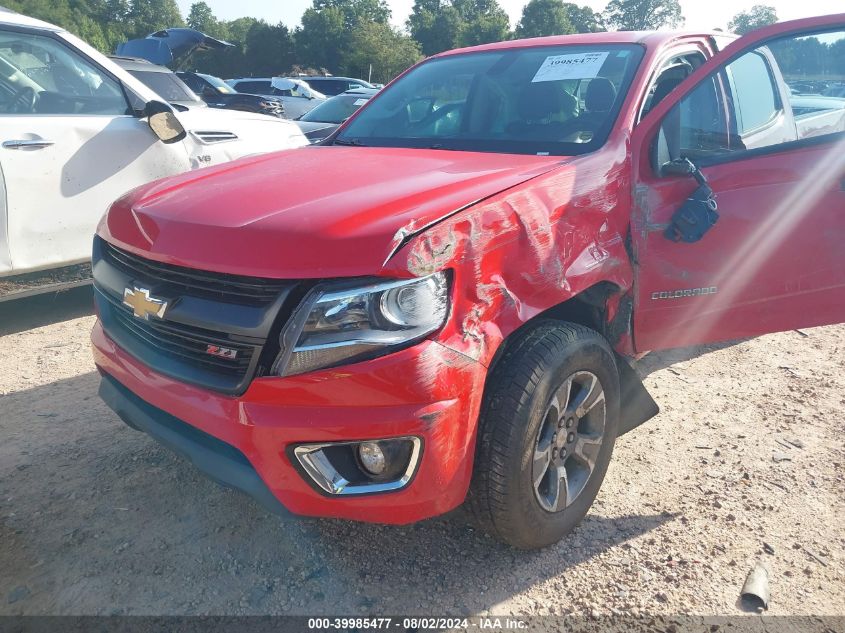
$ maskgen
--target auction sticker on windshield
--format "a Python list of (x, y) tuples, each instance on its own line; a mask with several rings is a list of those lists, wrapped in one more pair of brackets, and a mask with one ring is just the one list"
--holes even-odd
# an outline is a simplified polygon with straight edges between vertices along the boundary
[(573, 79), (591, 79), (597, 76), (609, 53), (610, 52), (589, 52), (585, 53), (557, 55), (547, 57), (534, 76), (532, 83)]

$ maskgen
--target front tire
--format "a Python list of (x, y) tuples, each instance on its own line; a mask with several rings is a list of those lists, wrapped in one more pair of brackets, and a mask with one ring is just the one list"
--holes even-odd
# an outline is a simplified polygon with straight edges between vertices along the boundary
[(605, 340), (596, 332), (575, 323), (546, 321), (517, 334), (507, 347), (488, 380), (479, 421), (479, 436), (472, 483), (468, 497), (469, 508), (481, 527), (504, 542), (521, 549), (534, 549), (555, 543), (574, 528), (584, 517), (595, 499), (607, 469), (617, 434), (619, 415), (619, 378), (613, 354)]

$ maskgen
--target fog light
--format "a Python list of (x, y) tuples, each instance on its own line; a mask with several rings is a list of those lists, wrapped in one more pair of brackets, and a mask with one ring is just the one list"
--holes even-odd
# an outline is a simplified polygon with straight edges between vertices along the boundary
[(366, 442), (359, 445), (358, 454), (361, 463), (364, 469), (369, 473), (377, 476), (383, 474), (386, 468), (386, 458), (379, 444), (375, 442)]
[(291, 459), (301, 467), (303, 476), (321, 490), (333, 495), (350, 495), (375, 493), (399, 490), (409, 484), (417, 469), (423, 449), (421, 438), (410, 436), (406, 437), (356, 442), (336, 442), (298, 445), (289, 447)]

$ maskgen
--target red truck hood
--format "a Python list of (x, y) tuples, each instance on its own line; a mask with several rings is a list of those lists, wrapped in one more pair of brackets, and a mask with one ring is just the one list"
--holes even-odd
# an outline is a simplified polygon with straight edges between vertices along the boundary
[(320, 278), (377, 274), (404, 230), (410, 227), (422, 227), (455, 210), (519, 184), (561, 164), (561, 158), (388, 148), (318, 146), (245, 159), (159, 181), (137, 188), (114, 203), (99, 233), (119, 246), (154, 259), (201, 269), (278, 278)]

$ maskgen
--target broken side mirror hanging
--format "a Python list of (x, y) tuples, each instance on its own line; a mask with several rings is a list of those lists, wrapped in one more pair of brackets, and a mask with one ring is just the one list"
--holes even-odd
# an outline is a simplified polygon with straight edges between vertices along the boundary
[(663, 173), (667, 173), (693, 176), (699, 185), (678, 210), (673, 214), (670, 224), (664, 232), (665, 237), (675, 242), (684, 242), (691, 243), (699, 241), (710, 228), (715, 224), (719, 217), (717, 211), (718, 207), (713, 191), (700, 169), (688, 158), (680, 158), (664, 164), (662, 169)]

